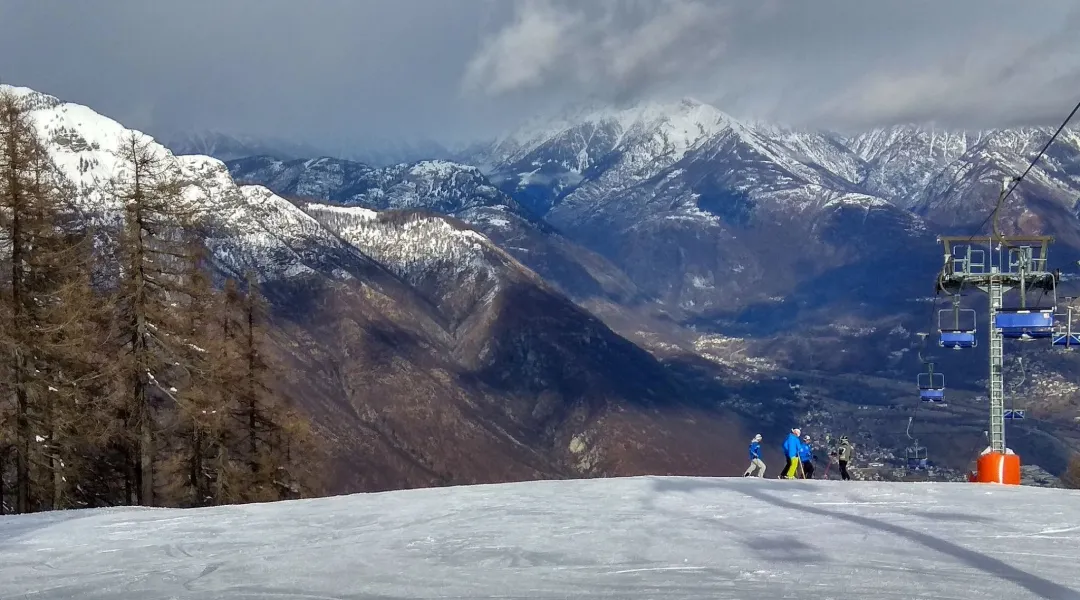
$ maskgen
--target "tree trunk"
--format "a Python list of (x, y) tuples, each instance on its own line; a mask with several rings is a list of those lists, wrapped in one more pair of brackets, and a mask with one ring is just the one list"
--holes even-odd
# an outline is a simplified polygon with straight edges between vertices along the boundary
[(247, 381), (249, 453), (250, 467), (252, 474), (256, 474), (258, 470), (257, 451), (257, 427), (256, 376), (256, 364), (254, 336), (254, 312), (249, 303), (247, 314), (247, 350), (248, 366)]
[(193, 490), (193, 506), (203, 506), (206, 500), (207, 491), (206, 478), (203, 469), (203, 462), (202, 435), (196, 424), (193, 436), (193, 446), (192, 457), (190, 467), (190, 477)]
[(62, 438), (58, 431), (56, 411), (57, 412), (56, 402), (50, 398), (47, 404), (46, 421), (46, 430), (48, 434), (47, 461), (49, 474), (51, 481), (51, 495), (50, 506), (52, 510), (59, 510), (63, 508), (63, 500), (64, 478), (63, 473), (64, 467), (59, 454), (58, 440)]
[(137, 474), (134, 467), (134, 458), (129, 448), (124, 450), (125, 486), (125, 497), (128, 505), (131, 506), (138, 504), (137, 491)]
[(31, 447), (31, 435), (28, 411), (29, 410), (25, 377), (25, 357), (16, 349), (15, 354), (16, 369), (15, 376), (15, 392), (17, 408), (17, 437), (18, 441), (16, 475), (17, 501), (17, 512), (25, 514), (31, 511), (30, 453)]
[(154, 443), (150, 410), (148, 405), (144, 404), (144, 408), (141, 412), (140, 423), (139, 466), (140, 477), (139, 500), (140, 505), (147, 506), (154, 506), (154, 476), (153, 471)]
[(5, 515), (6, 513), (5, 503), (6, 491), (4, 484), (4, 477), (6, 474), (7, 463), (8, 447), (4, 446), (0, 451), (0, 515)]
[[(133, 343), (133, 352), (137, 371), (134, 394), (135, 409), (138, 416), (139, 430), (138, 456), (139, 464), (139, 505), (154, 506), (154, 484), (153, 467), (154, 447), (152, 413), (150, 405), (149, 388), (151, 375), (145, 372), (146, 366), (149, 362), (148, 357), (146, 308), (147, 296), (144, 268), (146, 255), (142, 232), (144, 228), (143, 217), (139, 207), (135, 207), (135, 214), (129, 216), (135, 218), (136, 242), (133, 270), (135, 290), (134, 314), (135, 322), (135, 333)], [(134, 177), (135, 192), (137, 197), (142, 195), (142, 185), (140, 169), (135, 169)]]

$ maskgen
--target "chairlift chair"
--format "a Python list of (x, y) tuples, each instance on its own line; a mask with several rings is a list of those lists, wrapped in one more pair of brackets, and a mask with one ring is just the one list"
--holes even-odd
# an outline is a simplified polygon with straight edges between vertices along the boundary
[[(1020, 289), (1020, 307), (1000, 308), (995, 316), (994, 327), (999, 330), (1004, 338), (1025, 341), (1041, 339), (1053, 339), (1055, 330), (1055, 312), (1057, 308), (1057, 282), (1060, 276), (1059, 272), (1045, 273), (1045, 258), (1034, 258), (1032, 248), (1028, 246), (1009, 248), (1009, 272), (1017, 272), (1026, 268), (1041, 272), (1049, 276), (1039, 276), (1028, 281), (1027, 286)], [(1050, 307), (1031, 307), (1025, 302), (1026, 294), (1042, 289), (1042, 295), (1048, 296)]]
[(1009, 309), (999, 309), (995, 316), (994, 326), (1000, 331), (1003, 338), (1025, 341), (1052, 338), (1055, 330), (1054, 309), (1033, 309), (1011, 308)]
[[(1008, 398), (1008, 406), (1003, 408), (1003, 418), (1006, 420), (1023, 420), (1026, 416), (1026, 410), (1023, 408), (1016, 408), (1014, 399), (1016, 394), (1010, 394)], [(1020, 379), (1016, 384), (1017, 387), (1021, 387), (1026, 380), (1026, 372), (1023, 367), (1022, 357), (1017, 356), (1017, 363), (1021, 371), (1021, 375)]]
[(974, 348), (977, 346), (976, 337), (976, 329), (977, 314), (974, 309), (959, 309), (958, 301), (954, 301), (954, 308), (938, 310), (939, 338), (938, 346), (958, 350)]
[(928, 460), (925, 446), (919, 446), (916, 439), (913, 445), (905, 449), (907, 468), (915, 470), (925, 470), (928, 466)]
[(927, 469), (928, 461), (926, 448), (918, 444), (918, 440), (911, 435), (911, 430), (914, 417), (909, 417), (906, 433), (908, 439), (912, 440), (912, 445), (905, 449), (905, 456), (908, 469), (919, 470)]
[(1074, 316), (1074, 309), (1071, 298), (1067, 298), (1068, 304), (1064, 312), (1058, 314), (1051, 342), (1053, 346), (1063, 347), (1070, 350), (1075, 347), (1080, 346), (1080, 327), (1074, 326), (1073, 322)]
[(942, 406), (946, 406), (944, 394), (945, 386), (944, 374), (940, 373), (935, 373), (931, 365), (928, 372), (920, 373), (917, 378), (918, 385), (922, 402)]
[(908, 450), (907, 459), (907, 465), (909, 469), (916, 470), (924, 470), (928, 468), (928, 460), (925, 454), (925, 447), (912, 447), (907, 449)]

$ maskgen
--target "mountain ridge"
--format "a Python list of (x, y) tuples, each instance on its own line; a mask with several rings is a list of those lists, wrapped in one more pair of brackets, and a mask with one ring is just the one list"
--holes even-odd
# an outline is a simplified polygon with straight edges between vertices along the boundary
[[(454, 161), (477, 166), (494, 186), (548, 223), (577, 247), (596, 253), (632, 284), (638, 301), (570, 294), (626, 337), (645, 347), (691, 380), (717, 377), (736, 387), (757, 360), (776, 362), (772, 372), (754, 375), (762, 385), (767, 377), (819, 378), (816, 391), (791, 405), (817, 427), (852, 427), (897, 452), (908, 442), (894, 414), (914, 398), (914, 377), (923, 367), (916, 359), (917, 336), (927, 325), (922, 303), (942, 258), (935, 236), (980, 224), (994, 203), (1004, 174), (1019, 172), (1052, 133), (1048, 128), (959, 132), (932, 127), (896, 126), (847, 136), (737, 119), (701, 102), (687, 101), (621, 109), (591, 108), (545, 126), (542, 121), (455, 156)], [(1060, 243), (1053, 255), (1066, 259), (1080, 248), (1080, 222), (1075, 215), (1080, 180), (1069, 165), (1080, 153), (1080, 141), (1070, 132), (1013, 196), (1001, 215), (1005, 232), (1032, 233), (1052, 224)], [(945, 418), (963, 439), (934, 448), (960, 469), (970, 450), (982, 449), (978, 360), (943, 357), (959, 409)], [(1014, 437), (1020, 450), (1057, 469), (1078, 437), (1073, 418), (1080, 415), (1075, 389), (1049, 401), (1034, 399), (1048, 421)], [(1038, 390), (1056, 380), (1073, 360), (1030, 349), (1021, 352), (1039, 374), (1029, 378)], [(867, 378), (868, 399), (852, 399), (849, 374)], [(767, 410), (756, 389), (734, 403)], [(358, 196), (352, 200), (330, 196), (323, 200), (374, 206), (378, 198)], [(1058, 436), (1052, 447), (1035, 440), (1038, 426)], [(244, 179), (244, 168), (236, 161), (228, 164), (235, 177)], [(819, 420), (829, 413), (838, 425)], [(742, 356), (729, 368), (728, 356)], [(776, 407), (790, 401), (774, 397)]]
[[(401, 185), (379, 187), (381, 197), (405, 198), (406, 202), (370, 214), (354, 211), (350, 230), (324, 225), (328, 213), (285, 198), (263, 186), (237, 185), (223, 162), (207, 156), (177, 156), (139, 132), (135, 134), (183, 177), (184, 199), (209, 219), (207, 244), (221, 276), (254, 270), (273, 309), (269, 350), (285, 368), (278, 384), (314, 417), (335, 450), (336, 491), (367, 491), (406, 487), (548, 478), (639, 474), (647, 468), (706, 474), (732, 468), (744, 427), (734, 411), (697, 402), (661, 362), (616, 333), (464, 221), (418, 211), (407, 202), (432, 174), (467, 180), (477, 172), (439, 163), (429, 170), (387, 169), (379, 172)], [(56, 163), (80, 186), (80, 201), (92, 216), (108, 222), (119, 209), (103, 185), (117, 168), (110, 148), (131, 130), (90, 110), (25, 88), (11, 88), (33, 105), (30, 114)], [(526, 225), (493, 187), (480, 185), (461, 207), (461, 215), (484, 215), (487, 224), (500, 229), (496, 214)]]

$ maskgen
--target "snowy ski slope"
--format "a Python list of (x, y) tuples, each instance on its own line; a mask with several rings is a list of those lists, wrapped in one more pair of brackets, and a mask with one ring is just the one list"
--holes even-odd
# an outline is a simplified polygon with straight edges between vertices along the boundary
[(159, 599), (565, 598), (746, 599), (1080, 598), (1080, 491), (959, 484), (780, 481), (774, 479), (645, 477), (638, 478), (543, 482), (417, 490), (279, 503), (182, 511), (169, 509), (106, 509), (0, 518), (0, 598)]

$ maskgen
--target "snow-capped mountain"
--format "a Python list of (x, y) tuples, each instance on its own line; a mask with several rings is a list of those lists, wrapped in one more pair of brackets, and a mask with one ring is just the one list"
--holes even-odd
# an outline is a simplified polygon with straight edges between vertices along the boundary
[(522, 215), (526, 214), (518, 204), (491, 184), (478, 168), (441, 160), (425, 161), (379, 168), (353, 161), (326, 157), (306, 160), (282, 161), (266, 156), (256, 156), (227, 162), (234, 179), (265, 185), (283, 195), (302, 198), (327, 198), (344, 205), (364, 206), (378, 210), (426, 208), (443, 214), (454, 215), (482, 207), (500, 208)]
[[(588, 184), (627, 187), (654, 177), (691, 155), (727, 153), (731, 171), (769, 167), (775, 170), (752, 182), (758, 187), (795, 182), (815, 186), (807, 195), (854, 192), (879, 198), (906, 209), (922, 206), (925, 214), (938, 205), (954, 213), (953, 200), (940, 198), (946, 185), (931, 186), (932, 180), (943, 177), (952, 183), (969, 175), (972, 166), (991, 161), (1010, 174), (1018, 174), (1052, 134), (1054, 128), (1040, 127), (979, 131), (950, 130), (932, 126), (906, 125), (876, 129), (848, 136), (826, 131), (799, 130), (764, 122), (739, 120), (697, 100), (686, 99), (675, 103), (647, 103), (626, 110), (596, 109), (576, 112), (553, 119), (540, 119), (491, 141), (471, 147), (457, 159), (480, 167), (516, 197), (558, 181), (537, 204), (549, 207)], [(1057, 190), (1074, 189), (1080, 139), (1076, 125), (1063, 131), (1048, 154), (1030, 174), (1028, 184), (1042, 180), (1046, 186)], [(981, 207), (962, 211), (962, 219), (985, 215)], [(1033, 197), (1041, 193), (1035, 188), (1016, 191)], [(798, 208), (801, 194), (788, 199)], [(739, 157), (750, 157), (750, 164), (738, 164)]]
[(339, 206), (380, 210), (397, 209), (430, 211), (462, 220), (492, 240), (501, 248), (574, 298), (602, 297), (630, 300), (639, 292), (619, 269), (596, 253), (574, 243), (495, 186), (475, 167), (441, 160), (420, 162), (377, 168), (348, 160), (324, 158), (287, 162), (260, 156), (228, 161), (228, 168), (237, 181), (264, 185), (285, 196), (309, 200), (327, 201)]
[[(451, 169), (418, 164), (399, 166), (376, 178), (369, 167), (324, 159), (286, 164), (261, 158), (229, 162), (235, 177), (346, 206), (423, 208), (461, 218), (523, 263), (568, 293), (619, 331), (704, 382), (716, 377), (694, 360), (716, 361), (699, 350), (719, 334), (741, 349), (735, 376), (723, 356), (725, 382), (745, 378), (758, 358), (790, 370), (810, 369), (841, 375), (819, 391), (837, 421), (847, 409), (831, 399), (848, 397), (848, 373), (875, 373), (900, 380), (901, 391), (918, 368), (913, 332), (927, 329), (924, 292), (942, 257), (935, 239), (947, 217), (964, 223), (984, 218), (987, 202), (971, 207), (925, 191), (952, 169), (982, 160), (993, 139), (1008, 139), (1003, 132), (959, 133), (919, 127), (899, 127), (850, 136), (741, 121), (701, 102), (689, 100), (671, 104), (650, 104), (626, 110), (589, 109), (552, 123), (536, 123), (455, 159), (482, 166), (480, 173), (462, 163)], [(599, 302), (565, 282), (565, 272), (538, 264), (535, 249), (557, 234), (571, 258), (591, 251), (632, 296), (605, 294)], [(1053, 215), (1039, 199), (1035, 171), (1010, 201), (1036, 214)], [(977, 384), (979, 365), (954, 357), (945, 360), (955, 385)], [(850, 423), (889, 438), (895, 431), (894, 422), (853, 411)], [(520, 214), (515, 205), (544, 220), (516, 230), (530, 232), (528, 245), (500, 231)], [(1035, 153), (1050, 131), (1020, 131)], [(1027, 146), (1018, 145), (1008, 160), (1003, 149), (994, 159), (1026, 163)], [(906, 402), (905, 395), (881, 390), (880, 402)], [(442, 174), (439, 181), (402, 175), (415, 171)], [(492, 197), (483, 172), (508, 198)], [(734, 404), (772, 393), (756, 388)], [(958, 413), (957, 427), (979, 417)], [(485, 189), (479, 198), (470, 200), (468, 190)], [(479, 218), (491, 210), (503, 211), (488, 219)], [(558, 234), (542, 230), (550, 223)], [(1064, 137), (1066, 155), (1072, 138)], [(449, 177), (458, 170), (470, 176)]]
[[(365, 198), (379, 199), (381, 211), (297, 204), (261, 186), (236, 184), (222, 161), (202, 155), (176, 156), (163, 146), (136, 132), (185, 182), (183, 200), (210, 219), (208, 245), (222, 274), (257, 273), (273, 306), (272, 351), (285, 367), (277, 384), (313, 414), (338, 453), (336, 492), (440, 484), (636, 473), (645, 467), (706, 473), (728, 468), (742, 424), (725, 408), (697, 409), (687, 389), (655, 358), (611, 330), (462, 219), (401, 209), (425, 204), (416, 198), (439, 198), (463, 216), (496, 229), (529, 221), (474, 169), (438, 162), (375, 171)], [(120, 169), (113, 151), (129, 130), (94, 111), (28, 89), (2, 87), (23, 97), (53, 159), (78, 186), (84, 211), (106, 224), (116, 221), (118, 206), (102, 185)], [(710, 456), (699, 452), (687, 461), (687, 439), (703, 445), (718, 431), (728, 431), (732, 446)], [(461, 202), (436, 190), (458, 188), (468, 189)], [(443, 178), (455, 185), (439, 189)]]
[[(243, 158), (224, 163), (205, 156), (177, 156), (176, 165), (193, 184), (186, 197), (217, 220), (210, 243), (223, 271), (259, 271), (278, 311), (277, 350), (299, 375), (283, 383), (318, 415), (342, 448), (358, 490), (452, 482), (665, 470), (714, 472), (743, 450), (716, 433), (742, 427), (731, 406), (768, 432), (813, 414), (864, 429), (883, 445), (898, 444), (893, 412), (875, 418), (851, 403), (906, 403), (913, 367), (911, 331), (925, 328), (924, 291), (941, 255), (933, 239), (943, 218), (965, 213), (981, 221), (984, 205), (969, 209), (973, 176), (1022, 161), (1008, 151), (1041, 146), (1035, 129), (1011, 141), (1004, 133), (968, 136), (962, 151), (955, 138), (919, 130), (862, 139), (741, 121), (697, 101), (617, 111), (593, 110), (557, 125), (505, 137), (472, 156), (378, 167), (339, 159)], [(110, 200), (94, 188), (113, 169), (109, 152), (124, 129), (87, 109), (28, 92), (55, 157), (83, 188), (88, 202), (104, 209)], [(1058, 215), (1075, 176), (1067, 144), (1032, 181), (1045, 183), (1015, 193), (1021, 224)], [(765, 357), (771, 373), (731, 387), (720, 371)], [(793, 394), (778, 373), (796, 376), (804, 368), (827, 374), (812, 395)], [(659, 360), (610, 330), (616, 321), (626, 337), (654, 340), (648, 348), (675, 348)], [(868, 397), (851, 398), (851, 373), (877, 373), (888, 383), (857, 383)], [(957, 409), (950, 424), (981, 420), (975, 404)], [(1032, 442), (1031, 450), (1058, 461), (1061, 443)], [(599, 303), (608, 325), (581, 308)], [(965, 448), (941, 450), (963, 463)], [(981, 429), (950, 440), (972, 440), (980, 442)], [(952, 382), (978, 378), (973, 367)], [(932, 163), (940, 171), (926, 176), (919, 170)], [(938, 184), (947, 193), (918, 195)], [(644, 304), (663, 309), (642, 317)]]
[[(918, 368), (912, 331), (927, 331), (925, 291), (941, 260), (936, 234), (972, 234), (996, 202), (1004, 176), (1020, 174), (1053, 133), (1050, 127), (964, 132), (925, 126), (898, 126), (849, 136), (739, 120), (693, 100), (617, 111), (592, 111), (529, 126), (456, 158), (479, 165), (505, 192), (537, 210), (575, 242), (594, 249), (619, 266), (645, 295), (656, 298), (694, 329), (747, 336), (750, 352), (789, 368), (838, 373), (876, 373), (910, 382)], [(1079, 256), (1080, 140), (1075, 127), (1065, 130), (1005, 204), (1000, 221), (1004, 232), (1053, 233), (1055, 264), (1066, 268)], [(952, 356), (943, 360), (953, 385), (979, 387), (983, 362)], [(1022, 351), (1041, 371), (1039, 386), (1077, 366), (1069, 357), (1051, 358), (1029, 348)], [(1060, 402), (1034, 401), (1042, 417), (1072, 425), (1079, 413)], [(889, 417), (877, 423), (865, 412), (852, 421), (884, 434), (891, 426)], [(839, 379), (824, 396), (847, 397), (847, 383)], [(907, 403), (902, 392), (885, 394), (881, 401)]]
[[(979, 224), (996, 201), (1002, 176), (1021, 172), (1054, 130), (1045, 128), (966, 132), (903, 125), (846, 136), (831, 132), (803, 131), (760, 122), (740, 121), (707, 104), (688, 99), (676, 103), (643, 105), (632, 109), (587, 111), (531, 125), (474, 148), (457, 160), (479, 164), (502, 189), (580, 243), (600, 252), (625, 270), (638, 287), (668, 303), (697, 312), (790, 292), (825, 271), (857, 262), (875, 252), (885, 254), (919, 248), (914, 259), (926, 258), (926, 242), (935, 234)], [(1080, 136), (1067, 129), (1008, 202), (1001, 221), (1006, 231), (1049, 231), (1069, 245), (1080, 248), (1080, 221), (1076, 217), (1080, 186)], [(882, 213), (895, 227), (887, 231), (863, 228), (875, 220), (867, 219), (853, 229), (830, 225), (840, 207), (846, 212)], [(886, 242), (883, 247), (860, 246), (861, 255), (852, 251), (859, 238)]]

